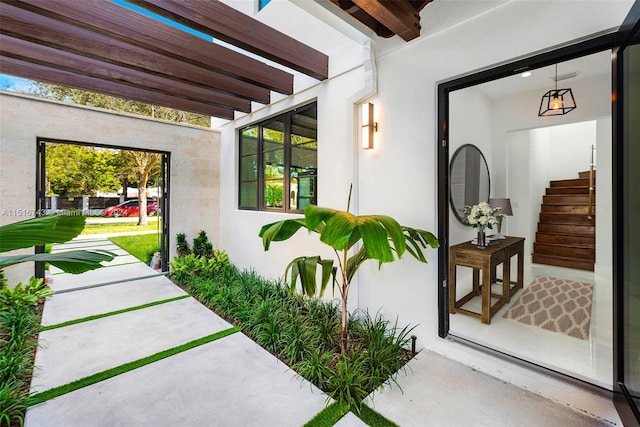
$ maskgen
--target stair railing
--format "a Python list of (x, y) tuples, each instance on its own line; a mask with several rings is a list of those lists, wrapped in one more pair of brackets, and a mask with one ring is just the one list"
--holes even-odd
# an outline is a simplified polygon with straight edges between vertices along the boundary
[(595, 182), (594, 157), (595, 146), (591, 144), (591, 157), (590, 161), (589, 182), (589, 191), (588, 214), (588, 218), (592, 220), (593, 210), (593, 199), (595, 188)]

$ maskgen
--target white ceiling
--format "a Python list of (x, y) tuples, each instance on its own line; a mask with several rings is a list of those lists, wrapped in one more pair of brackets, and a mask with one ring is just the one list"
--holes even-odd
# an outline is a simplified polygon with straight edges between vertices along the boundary
[[(484, 92), (490, 99), (496, 99), (534, 90), (540, 90), (541, 94), (546, 91), (554, 88), (554, 82), (553, 77), (555, 73), (555, 67), (552, 65), (531, 71), (532, 75), (528, 77), (524, 78), (520, 74), (486, 83), (474, 87)], [(576, 72), (578, 76), (568, 79), (558, 81), (558, 88), (570, 87), (572, 83), (580, 80), (600, 75), (610, 75), (611, 71), (611, 51), (605, 51), (576, 59), (569, 61), (558, 63), (558, 76), (570, 73)]]

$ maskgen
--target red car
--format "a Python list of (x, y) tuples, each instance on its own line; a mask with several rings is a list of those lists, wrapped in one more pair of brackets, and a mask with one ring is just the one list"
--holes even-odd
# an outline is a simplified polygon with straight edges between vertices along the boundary
[[(105, 209), (104, 214), (105, 217), (120, 217), (139, 216), (139, 204), (138, 200), (129, 200), (131, 201), (126, 201), (115, 206), (109, 207)], [(147, 200), (147, 215), (152, 216), (157, 215), (159, 211), (158, 205), (156, 200)]]

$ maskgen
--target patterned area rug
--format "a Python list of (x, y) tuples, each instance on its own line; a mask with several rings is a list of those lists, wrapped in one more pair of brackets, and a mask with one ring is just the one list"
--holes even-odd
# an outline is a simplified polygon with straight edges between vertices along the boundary
[(502, 317), (514, 320), (524, 324), (533, 325), (552, 331), (563, 333), (570, 336), (586, 340), (589, 336), (593, 290), (592, 284), (578, 282), (544, 276), (538, 276), (524, 292), (512, 305)]

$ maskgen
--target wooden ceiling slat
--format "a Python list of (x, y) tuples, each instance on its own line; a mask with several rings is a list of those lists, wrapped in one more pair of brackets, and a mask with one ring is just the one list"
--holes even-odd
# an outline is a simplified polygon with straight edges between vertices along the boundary
[(131, 2), (151, 11), (216, 38), (315, 78), (322, 80), (328, 78), (328, 57), (322, 53), (303, 44), (295, 39), (284, 34), (217, 0), (202, 1), (198, 0), (130, 0)]
[(234, 118), (234, 111), (211, 105), (165, 95), (117, 83), (55, 69), (14, 58), (3, 56), (0, 59), (0, 68), (6, 73), (30, 79), (69, 86), (84, 90), (99, 92), (121, 98), (136, 100), (152, 104), (221, 118), (230, 120)]
[(409, 41), (420, 36), (420, 17), (418, 11), (406, 0), (387, 1), (379, 0), (351, 0), (358, 6), (364, 10), (386, 27), (405, 40)]
[(50, 47), (0, 34), (0, 51), (4, 55), (55, 68), (92, 77), (111, 81), (204, 103), (217, 105), (224, 108), (246, 112), (251, 112), (250, 101), (202, 88), (197, 88), (188, 84), (111, 64), (104, 63), (98, 60), (77, 55), (73, 53), (60, 51)]
[(223, 93), (230, 93), (240, 97), (265, 104), (269, 104), (270, 96), (269, 90), (231, 77), (138, 47), (113, 38), (62, 22), (22, 9), (3, 3), (0, 19), (0, 33), (48, 46), (101, 59), (114, 64), (132, 67), (138, 70), (178, 79), (182, 82), (192, 84), (194, 88), (203, 87)]
[(156, 20), (122, 7), (107, 0), (90, 0), (76, 1), (54, 0), (1, 0), (5, 2), (77, 26), (101, 33), (134, 45), (186, 62), (211, 69), (280, 93), (289, 94), (293, 93), (293, 75), (237, 52), (195, 36)]

